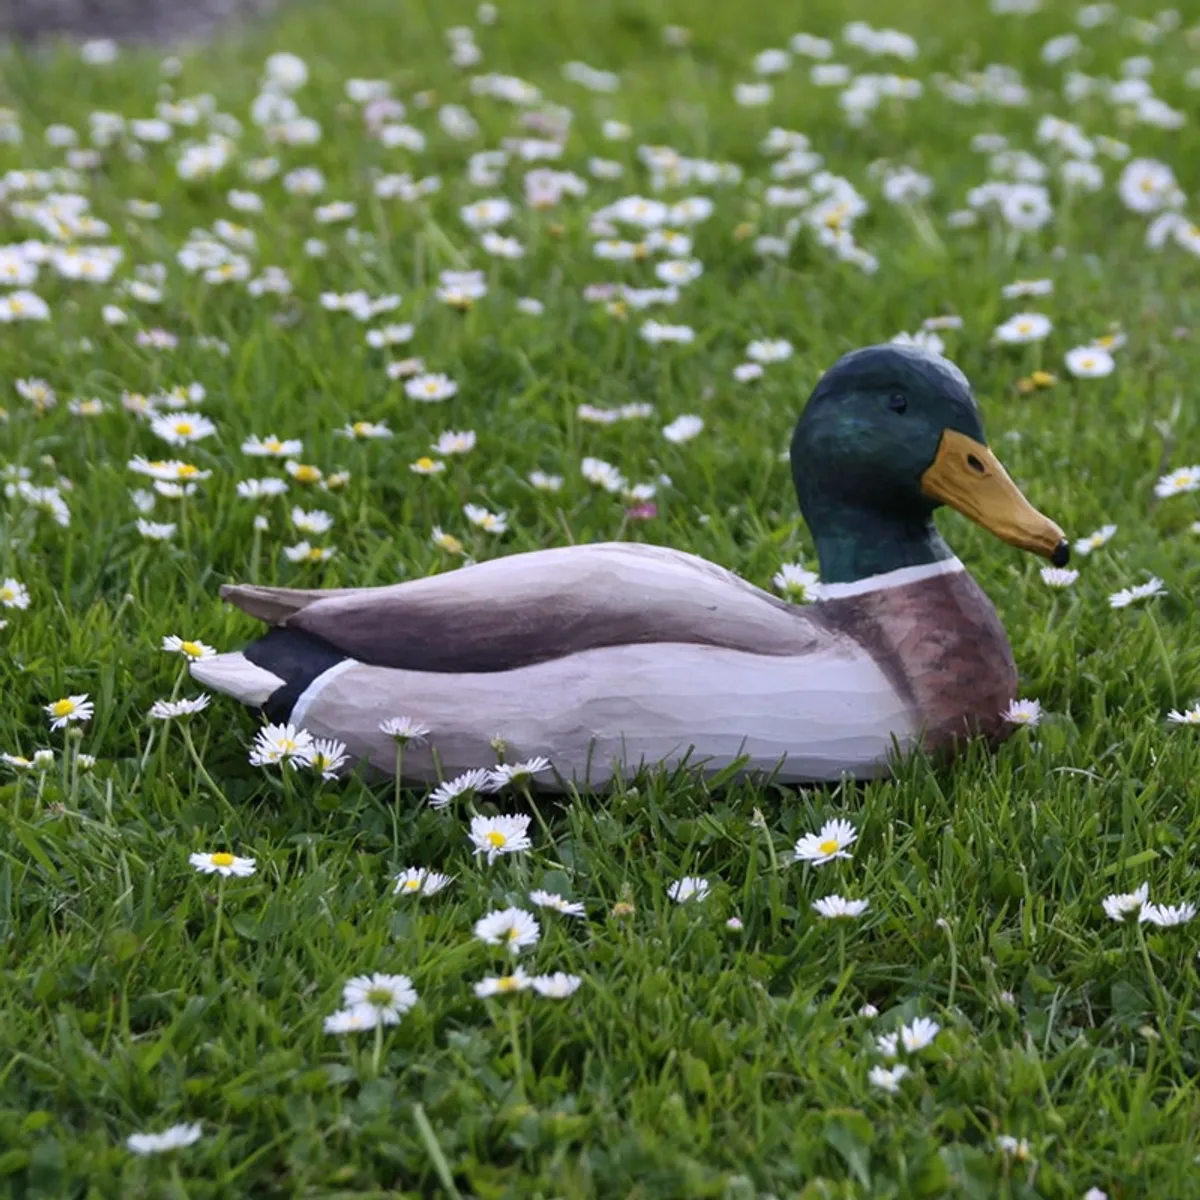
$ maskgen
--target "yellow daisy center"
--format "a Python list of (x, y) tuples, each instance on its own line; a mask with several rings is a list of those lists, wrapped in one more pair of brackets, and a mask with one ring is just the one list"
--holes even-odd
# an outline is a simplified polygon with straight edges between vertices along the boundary
[(189, 422), (184, 421), (175, 423), (175, 432), (182, 436), (187, 436), (193, 433), (195, 427)]
[(454, 553), (461, 553), (463, 547), (461, 541), (452, 535), (442, 535), (440, 543), (443, 548), (449, 552)]
[(301, 465), (294, 472), (294, 478), (302, 482), (316, 482), (320, 476), (319, 470), (313, 466)]
[(518, 978), (513, 975), (499, 978), (496, 982), (498, 992), (514, 992), (519, 990), (520, 984)]
[(52, 706), (55, 717), (63, 717), (68, 716), (76, 711), (76, 702), (68, 698), (57, 700)]
[(199, 643), (191, 641), (183, 641), (180, 645), (181, 652), (190, 657), (197, 658), (201, 657), (203, 653), (203, 649)]
[(404, 881), (403, 887), (406, 891), (414, 891), (419, 890), (421, 883), (421, 879), (411, 879)]
[(840, 844), (837, 839), (829, 838), (819, 843), (818, 848), (822, 855), (831, 855), (837, 852), (840, 848)]
[(320, 561), (324, 556), (324, 551), (318, 547), (313, 547), (308, 553), (308, 559), (311, 561)]
[(386, 988), (379, 987), (368, 990), (366, 998), (368, 1003), (375, 1007), (381, 1007), (390, 1005), (394, 1000), (393, 994)]
[(14, 589), (10, 587), (0, 587), (0, 601), (10, 601), (15, 599), (16, 594)]
[(225, 852), (216, 852), (211, 857), (211, 861), (214, 866), (221, 867), (229, 867), (233, 865), (234, 861), (234, 857), (231, 853)]
[(199, 469), (193, 465), (189, 464), (180, 464), (177, 468), (177, 475), (182, 478), (188, 478), (198, 474)]
[(488, 843), (495, 848), (501, 848), (507, 844), (507, 837), (501, 832), (493, 830), (488, 832), (485, 836)]
[(422, 471), (432, 471), (436, 466), (434, 460), (427, 456), (422, 456), (416, 461), (415, 466)]
[(517, 928), (513, 927), (507, 931), (505, 936), (508, 941), (514, 941), (521, 935)]
[(271, 452), (276, 453), (280, 452), (282, 449), (282, 444), (278, 439), (270, 438), (263, 442), (264, 448)]

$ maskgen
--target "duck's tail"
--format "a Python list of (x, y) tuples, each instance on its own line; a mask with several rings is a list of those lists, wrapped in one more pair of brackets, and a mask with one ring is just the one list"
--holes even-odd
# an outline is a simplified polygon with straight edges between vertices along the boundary
[(310, 684), (332, 667), (345, 660), (346, 656), (322, 640), (299, 630), (276, 628), (239, 652), (225, 653), (192, 662), (190, 669), (192, 676), (203, 686), (231, 696), (250, 708), (263, 712), (271, 721), (288, 723), (297, 701)]

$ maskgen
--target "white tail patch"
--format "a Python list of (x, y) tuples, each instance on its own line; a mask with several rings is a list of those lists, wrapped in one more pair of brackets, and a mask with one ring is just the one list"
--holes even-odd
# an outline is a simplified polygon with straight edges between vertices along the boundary
[(218, 654), (210, 659), (193, 661), (190, 668), (191, 675), (202, 685), (233, 697), (248, 706), (257, 707), (263, 705), (275, 691), (285, 685), (285, 680), (253, 663), (240, 652)]

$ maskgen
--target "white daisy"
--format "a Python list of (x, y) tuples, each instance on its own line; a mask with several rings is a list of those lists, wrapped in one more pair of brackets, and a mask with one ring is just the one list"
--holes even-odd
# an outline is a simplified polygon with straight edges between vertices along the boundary
[(227, 852), (204, 853), (195, 852), (189, 855), (189, 862), (199, 873), (210, 874), (216, 873), (224, 877), (234, 876), (239, 877), (247, 877), (254, 874), (256, 860), (252, 858), (242, 858)]
[(469, 792), (480, 792), (485, 791), (491, 772), (484, 768), (476, 768), (463, 773), (451, 780), (442, 783), (429, 794), (428, 802), (432, 809), (444, 809), (455, 799)]
[(486, 854), (488, 864), (492, 864), (497, 856), (524, 851), (533, 846), (527, 833), (531, 818), (525, 815), (503, 815), (492, 817), (477, 815), (472, 818), (468, 836), (475, 848), (476, 854)]
[(850, 858), (849, 848), (857, 838), (857, 833), (853, 825), (845, 819), (834, 819), (826, 822), (817, 834), (806, 834), (797, 841), (794, 847), (794, 859), (819, 865), (840, 858)]
[(431, 896), (442, 890), (452, 882), (452, 876), (422, 868), (411, 867), (406, 869), (395, 877), (393, 895), (414, 895)]
[(678, 903), (685, 903), (693, 899), (701, 901), (707, 898), (710, 891), (710, 885), (706, 878), (700, 877), (684, 877), (672, 883), (667, 890), (668, 897)]
[(524, 948), (535, 945), (541, 936), (540, 924), (532, 914), (522, 908), (511, 907), (491, 912), (476, 922), (473, 935), (487, 944), (506, 946), (513, 955), (517, 954)]
[(418, 1001), (418, 995), (409, 976), (375, 973), (369, 976), (352, 977), (343, 987), (343, 1003), (348, 1010), (355, 1011), (361, 1007), (374, 1010), (378, 1021), (386, 1025), (396, 1024)]

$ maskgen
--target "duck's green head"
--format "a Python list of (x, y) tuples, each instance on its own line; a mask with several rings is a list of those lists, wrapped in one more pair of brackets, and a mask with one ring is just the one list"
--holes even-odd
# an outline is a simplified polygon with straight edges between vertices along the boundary
[(987, 447), (978, 408), (966, 376), (949, 360), (909, 345), (887, 344), (856, 350), (839, 359), (819, 381), (797, 425), (791, 447), (792, 471), (802, 511), (815, 540), (825, 582), (848, 582), (895, 569), (937, 561), (952, 554), (932, 525), (932, 513), (945, 502), (1009, 543), (1042, 554), (1061, 566), (1069, 554), (1062, 530), (1030, 505)]

